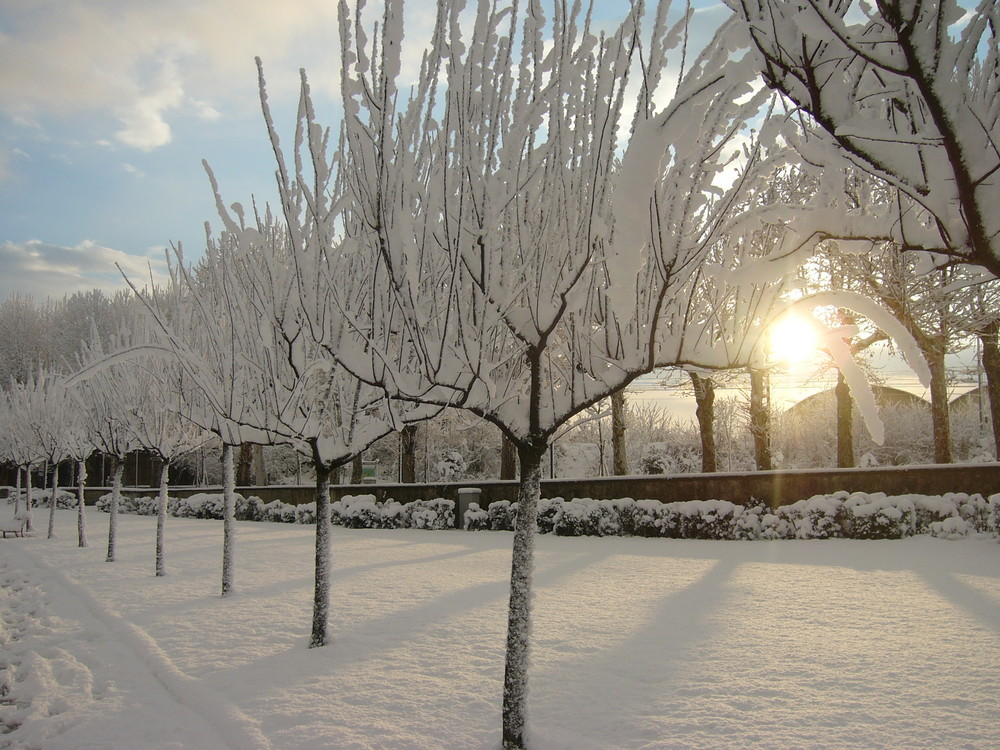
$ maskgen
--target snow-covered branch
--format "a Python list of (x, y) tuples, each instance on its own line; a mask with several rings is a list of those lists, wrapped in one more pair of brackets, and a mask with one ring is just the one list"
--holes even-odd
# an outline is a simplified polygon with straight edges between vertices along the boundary
[(970, 12), (954, 0), (919, 0), (907, 3), (868, 3), (836, 0), (810, 0), (804, 4), (791, 4), (777, 0), (728, 0), (747, 24), (759, 55), (759, 64), (768, 85), (782, 92), (817, 123), (824, 133), (801, 144), (805, 157), (814, 163), (835, 166), (837, 159), (844, 159), (888, 182), (905, 198), (892, 238), (900, 247), (935, 250), (959, 261), (979, 264), (1000, 274), (1000, 218), (995, 209), (1000, 197), (1000, 61), (997, 50), (1000, 8), (994, 0), (983, 0)]

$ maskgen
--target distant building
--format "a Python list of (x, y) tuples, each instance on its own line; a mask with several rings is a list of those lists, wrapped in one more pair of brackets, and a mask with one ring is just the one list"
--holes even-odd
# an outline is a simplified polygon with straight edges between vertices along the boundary
[(968, 413), (972, 412), (976, 414), (982, 424), (986, 425), (990, 424), (990, 407), (988, 394), (984, 388), (977, 387), (955, 398), (950, 402), (950, 406), (953, 416), (957, 414), (961, 411)]
[[(875, 397), (876, 403), (880, 409), (899, 408), (912, 408), (920, 410), (924, 409), (930, 414), (930, 403), (923, 399), (907, 391), (887, 386), (871, 386)], [(836, 397), (834, 389), (828, 389), (811, 395), (801, 400), (786, 411), (786, 415), (824, 414), (828, 412), (835, 415), (836, 403)]]
[[(885, 441), (881, 446), (872, 441), (857, 408), (853, 408), (855, 459), (858, 464), (903, 465), (932, 462), (931, 415), (930, 404), (918, 396), (900, 389), (884, 386), (873, 386), (876, 404), (885, 428)], [(836, 466), (837, 445), (836, 398), (833, 388), (810, 395), (789, 408), (780, 418), (779, 439), (776, 446), (782, 455), (781, 466), (788, 468), (811, 468)]]

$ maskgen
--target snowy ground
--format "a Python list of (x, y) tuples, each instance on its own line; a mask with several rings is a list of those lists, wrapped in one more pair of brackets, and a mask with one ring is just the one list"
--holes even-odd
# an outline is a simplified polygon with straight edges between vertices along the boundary
[[(125, 516), (120, 519), (118, 562), (104, 563), (107, 515), (89, 514), (91, 548), (76, 547), (74, 514), (65, 510), (58, 519), (60, 538), (0, 539), (0, 681), (11, 688), (0, 700), (0, 747), (63, 750), (406, 748), (494, 749), (499, 741), (499, 703), (511, 535), (501, 532), (334, 530), (333, 644), (309, 651), (313, 528), (295, 525), (239, 523), (237, 595), (220, 599), (221, 522), (168, 518), (168, 577), (153, 577), (154, 518)], [(925, 537), (894, 541), (723, 542), (539, 537), (529, 736), (533, 748), (769, 748), (1000, 748), (1000, 545), (988, 538), (947, 541)]]

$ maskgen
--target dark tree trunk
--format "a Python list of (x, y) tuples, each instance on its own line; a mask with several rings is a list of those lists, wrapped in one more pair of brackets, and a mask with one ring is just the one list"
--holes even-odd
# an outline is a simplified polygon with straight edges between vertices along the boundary
[(524, 737), (530, 631), (534, 543), (537, 527), (537, 514), (543, 458), (547, 447), (543, 445), (518, 445), (518, 453), (521, 478), (518, 493), (518, 505), (513, 542), (502, 714), (502, 738), (504, 750), (518, 750), (524, 747)]
[(943, 342), (925, 353), (931, 374), (931, 405), (935, 463), (943, 464), (952, 463), (950, 419), (944, 352)]
[(751, 387), (750, 396), (750, 428), (753, 440), (756, 466), (758, 470), (771, 470), (773, 466), (771, 451), (769, 385), (767, 372), (763, 370), (750, 369), (750, 376)]
[(331, 514), (329, 494), (331, 469), (317, 459), (314, 463), (316, 478), (316, 491), (315, 572), (312, 629), (309, 648), (325, 646), (327, 641), (331, 560)]
[(613, 462), (612, 473), (616, 476), (622, 476), (628, 474), (628, 465), (625, 434), (627, 425), (625, 393), (623, 389), (612, 394), (611, 399), (612, 418), (611, 422), (612, 438), (612, 458)]
[(701, 443), (702, 471), (708, 473), (717, 472), (717, 450), (714, 431), (714, 403), (715, 395), (714, 382), (693, 372), (688, 372), (694, 388), (696, 404), (696, 417), (698, 421)]
[(363, 480), (363, 464), (362, 457), (359, 455), (352, 460), (351, 467), (350, 484), (361, 484)]
[(253, 463), (253, 445), (249, 443), (244, 443), (239, 446), (238, 458), (236, 462), (235, 475), (235, 481), (237, 486), (242, 487), (252, 486), (254, 484)]
[(517, 478), (517, 451), (516, 447), (505, 434), (501, 433), (500, 474), (499, 478), (502, 480), (513, 480)]
[(853, 408), (852, 399), (849, 387), (842, 373), (838, 371), (837, 382), (835, 388), (837, 436), (837, 468), (850, 468), (855, 466), (853, 431)]
[(416, 483), (416, 449), (418, 433), (418, 429), (417, 425), (407, 425), (402, 430), (400, 434), (400, 481), (403, 483)]
[(264, 449), (263, 445), (254, 444), (252, 448), (254, 486), (268, 486), (268, 476), (264, 456)]
[(989, 412), (994, 438), (995, 457), (1000, 459), (1000, 341), (998, 341), (998, 330), (1000, 330), (1000, 322), (991, 324), (990, 329), (980, 336), (983, 355), (982, 359), (983, 367), (986, 377), (986, 385), (989, 398)]
[[(17, 516), (21, 511), (20, 504), (22, 489), (22, 466), (15, 466), (15, 507), (14, 511)], [(30, 511), (30, 506), (26, 504), (26, 511)]]

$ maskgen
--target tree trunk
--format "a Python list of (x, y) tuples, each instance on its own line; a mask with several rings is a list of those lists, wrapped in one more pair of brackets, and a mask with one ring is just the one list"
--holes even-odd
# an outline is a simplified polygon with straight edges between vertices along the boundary
[(263, 445), (253, 444), (252, 449), (252, 458), (254, 486), (260, 487), (268, 485), (268, 475), (264, 457), (264, 449)]
[(15, 515), (20, 513), (20, 507), (22, 487), (22, 467), (18, 465), (15, 469), (15, 482), (16, 486), (15, 501)]
[(28, 517), (26, 528), (29, 532), (34, 530), (32, 523), (33, 521), (33, 481), (30, 462), (25, 468), (25, 496), (26, 510)]
[(929, 351), (925, 353), (931, 374), (931, 408), (935, 463), (942, 464), (952, 463), (950, 419), (947, 386), (947, 379), (943, 346), (935, 346), (933, 351)]
[(169, 460), (161, 459), (157, 516), (155, 559), (155, 575), (161, 577), (166, 575), (165, 562), (165, 526), (167, 514)]
[(51, 463), (50, 482), (50, 510), (47, 533), (47, 538), (53, 538), (56, 536), (55, 529), (55, 522), (57, 502), (58, 468), (58, 462)]
[(998, 329), (1000, 329), (1000, 323), (993, 323), (987, 332), (980, 336), (983, 354), (982, 361), (985, 374), (989, 399), (989, 411), (994, 440), (994, 455), (1000, 461), (1000, 341), (998, 341)]
[(499, 480), (513, 480), (517, 478), (517, 451), (516, 447), (504, 433), (501, 434), (500, 471)]
[[(606, 476), (605, 445), (603, 426), (602, 420), (598, 420), (596, 424), (598, 435), (597, 447), (598, 449), (598, 476), (602, 477)], [(554, 452), (554, 447), (550, 447), (550, 458)], [(554, 478), (554, 471), (550, 470), (550, 478)]]
[(354, 458), (351, 464), (350, 484), (361, 484), (363, 480), (363, 461), (360, 455)]
[(717, 471), (717, 450), (714, 429), (714, 400), (715, 396), (714, 383), (710, 378), (703, 377), (693, 372), (688, 372), (693, 385), (696, 403), (696, 417), (698, 422), (701, 442), (702, 472), (711, 473)]
[(627, 425), (625, 391), (621, 389), (611, 395), (612, 421), (612, 439), (613, 475), (620, 476), (628, 474), (628, 466), (625, 435)]
[(753, 439), (756, 466), (758, 470), (769, 470), (773, 469), (770, 440), (770, 415), (768, 374), (763, 370), (750, 369), (750, 376), (751, 387), (749, 412), (750, 420), (750, 429)]
[(326, 645), (328, 634), (330, 573), (331, 565), (331, 513), (329, 496), (330, 480), (330, 468), (317, 459), (314, 463), (316, 478), (316, 491), (315, 572), (312, 629), (309, 648), (320, 647)]
[(89, 543), (87, 537), (85, 507), (85, 484), (87, 476), (85, 459), (77, 459), (77, 478), (78, 522), (78, 543), (79, 547), (88, 547)]
[(418, 429), (417, 425), (406, 425), (402, 430), (400, 434), (400, 481), (403, 483), (416, 483), (416, 456), (415, 456), (418, 433)]
[(502, 715), (503, 732), (502, 737), (504, 750), (516, 750), (524, 747), (524, 738), (528, 660), (531, 617), (531, 592), (535, 535), (537, 527), (537, 508), (540, 495), (540, 485), (545, 445), (519, 445), (518, 450), (521, 477), (518, 493), (518, 509), (515, 522), (512, 556)]
[(853, 407), (851, 393), (843, 374), (838, 371), (837, 383), (835, 387), (836, 407), (837, 441), (837, 468), (850, 468), (855, 466), (853, 431)]
[(110, 457), (112, 480), (112, 489), (109, 516), (108, 548), (106, 562), (115, 562), (116, 552), (118, 509), (121, 493), (121, 487), (125, 466), (124, 462), (117, 456)]
[(236, 462), (235, 477), (236, 486), (243, 487), (254, 485), (253, 462), (253, 445), (249, 443), (242, 443), (239, 447), (238, 457)]
[(234, 584), (233, 578), (234, 574), (233, 568), (235, 549), (235, 481), (234, 446), (224, 443), (222, 453), (224, 496), (224, 513), (223, 517), (224, 527), (222, 578), (222, 597), (226, 596), (233, 592)]

